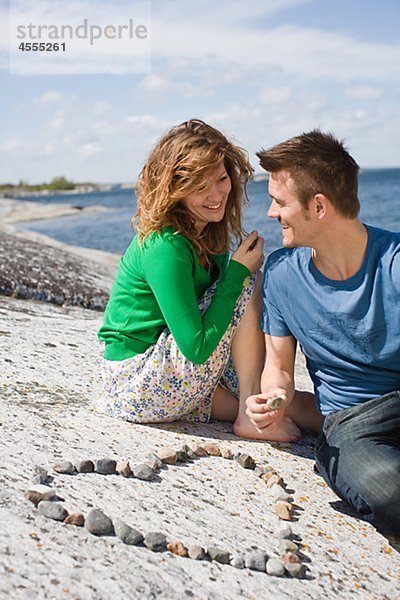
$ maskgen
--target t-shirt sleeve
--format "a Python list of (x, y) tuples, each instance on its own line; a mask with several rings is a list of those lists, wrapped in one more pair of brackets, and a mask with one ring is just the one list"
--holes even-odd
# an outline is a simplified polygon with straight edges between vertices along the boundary
[(157, 301), (166, 323), (181, 352), (193, 363), (201, 364), (205, 362), (216, 348), (230, 323), (236, 302), (242, 291), (244, 279), (251, 273), (242, 263), (230, 260), (227, 268), (217, 283), (215, 293), (209, 306), (203, 315), (199, 310), (193, 276), (194, 257), (186, 241), (180, 237), (160, 238), (154, 243), (148, 245), (142, 254), (142, 267), (147, 281)]
[(400, 247), (398, 247), (394, 253), (391, 262), (391, 276), (396, 290), (397, 290), (398, 294), (400, 294)]
[(268, 260), (264, 268), (263, 281), (263, 305), (261, 321), (261, 329), (267, 334), (279, 337), (291, 336), (292, 334), (286, 323), (279, 307), (280, 303), (284, 301), (284, 297), (277, 285), (278, 282), (274, 281), (274, 274), (270, 272), (270, 263)]

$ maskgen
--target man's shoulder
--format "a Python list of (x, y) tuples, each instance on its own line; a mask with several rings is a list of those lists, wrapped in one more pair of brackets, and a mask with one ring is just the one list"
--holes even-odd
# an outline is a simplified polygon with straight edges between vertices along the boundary
[(307, 261), (310, 253), (310, 248), (299, 247), (297, 248), (281, 248), (271, 253), (267, 258), (265, 268), (269, 271), (285, 271), (294, 265), (298, 267), (306, 261)]
[(369, 234), (372, 238), (374, 243), (370, 246), (375, 249), (391, 250), (391, 249), (395, 251), (400, 249), (400, 232), (396, 232), (368, 225), (366, 225), (367, 230)]

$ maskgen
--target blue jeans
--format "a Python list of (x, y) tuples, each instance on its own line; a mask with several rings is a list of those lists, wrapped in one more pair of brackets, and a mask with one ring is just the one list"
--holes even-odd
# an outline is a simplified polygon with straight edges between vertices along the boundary
[(327, 415), (322, 429), (316, 441), (316, 461), (318, 469), (327, 483), (339, 497), (352, 506), (360, 514), (367, 517), (384, 533), (400, 534), (400, 391), (394, 391), (356, 406)]

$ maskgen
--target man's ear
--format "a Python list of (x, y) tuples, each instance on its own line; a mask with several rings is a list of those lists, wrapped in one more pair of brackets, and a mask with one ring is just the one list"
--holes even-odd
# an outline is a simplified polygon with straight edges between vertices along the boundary
[(319, 193), (315, 195), (313, 199), (314, 203), (314, 207), (315, 213), (318, 219), (324, 218), (326, 215), (329, 209), (329, 201), (327, 197), (323, 194)]

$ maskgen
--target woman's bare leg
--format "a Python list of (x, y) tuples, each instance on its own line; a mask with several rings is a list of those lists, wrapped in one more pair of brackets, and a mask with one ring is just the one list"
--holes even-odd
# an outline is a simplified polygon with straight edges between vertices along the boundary
[(234, 395), (233, 393), (220, 386), (217, 386), (212, 399), (211, 419), (233, 423), (237, 417), (239, 405), (238, 399)]

